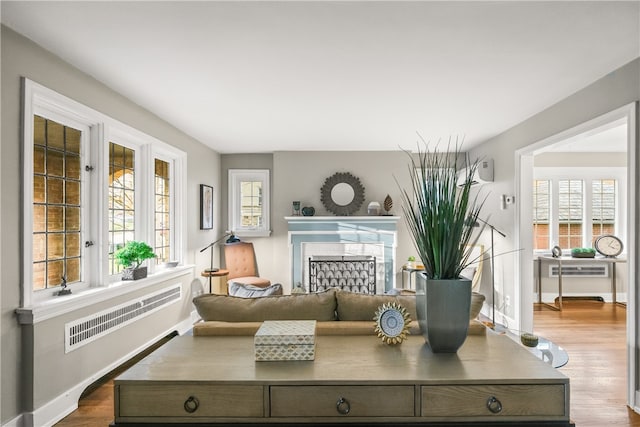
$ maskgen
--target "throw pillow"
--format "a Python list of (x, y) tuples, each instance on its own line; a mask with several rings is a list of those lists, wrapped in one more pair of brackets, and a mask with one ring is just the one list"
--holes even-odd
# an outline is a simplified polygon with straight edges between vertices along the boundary
[(385, 303), (395, 302), (403, 306), (409, 314), (412, 320), (417, 320), (415, 295), (374, 295), (355, 293), (344, 291), (339, 291), (336, 293), (337, 305), (337, 314), (339, 320), (348, 321), (373, 320), (378, 307)]
[(271, 285), (267, 287), (262, 287), (230, 281), (229, 285), (229, 295), (246, 298), (250, 298), (263, 297), (274, 295), (283, 295), (282, 285), (277, 283)]
[(325, 292), (299, 295), (289, 295), (271, 296), (260, 298), (243, 298), (226, 295), (206, 294), (194, 298), (193, 302), (201, 318), (205, 321), (250, 322), (259, 322), (267, 320), (309, 320), (328, 321), (335, 320), (336, 301), (335, 296), (335, 289), (331, 289)]

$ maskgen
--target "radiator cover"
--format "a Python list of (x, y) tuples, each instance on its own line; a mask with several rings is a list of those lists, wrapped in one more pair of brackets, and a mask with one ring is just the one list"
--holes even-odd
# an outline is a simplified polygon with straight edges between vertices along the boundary
[[(605, 278), (609, 276), (609, 265), (600, 263), (598, 264), (582, 264), (578, 265), (564, 264), (562, 266), (562, 277), (580, 277), (601, 278)], [(558, 277), (558, 273), (559, 269), (558, 265), (549, 265), (549, 277)]]
[(68, 353), (116, 330), (146, 316), (181, 300), (182, 296), (182, 284), (176, 284), (132, 300), (128, 302), (115, 306), (65, 324), (65, 353)]

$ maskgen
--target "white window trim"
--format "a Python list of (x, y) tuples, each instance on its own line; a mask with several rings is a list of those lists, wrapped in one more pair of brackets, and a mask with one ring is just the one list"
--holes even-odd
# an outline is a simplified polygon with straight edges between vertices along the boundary
[[(113, 297), (115, 287), (118, 295), (173, 277), (177, 270), (154, 270), (154, 263), (150, 263), (151, 278), (142, 280), (121, 282), (117, 276), (108, 277), (108, 215), (106, 177), (109, 138), (115, 138), (113, 142), (136, 146), (136, 170), (138, 170), (138, 158), (144, 159), (139, 162), (142, 168), (135, 178), (151, 182), (153, 171), (149, 166), (155, 155), (172, 162), (174, 177), (172, 187), (173, 244), (172, 257), (183, 263), (186, 238), (184, 215), (185, 209), (187, 180), (186, 171), (186, 153), (174, 147), (28, 79), (23, 78), (23, 166), (23, 211), (25, 215), (33, 210), (33, 114), (40, 114), (68, 125), (88, 130), (89, 144), (84, 144), (82, 148), (91, 147), (91, 152), (81, 154), (84, 164), (94, 166), (94, 172), (82, 172), (95, 174), (88, 185), (83, 185), (83, 221), (90, 216), (99, 218), (82, 232), (82, 241), (91, 240), (94, 244), (91, 251), (83, 251), (83, 263), (89, 263), (98, 267), (90, 268), (83, 267), (83, 282), (69, 285), (73, 296), (58, 297), (54, 295), (60, 288), (33, 291), (32, 271), (32, 222), (24, 220), (23, 225), (23, 273), (21, 306), (19, 313), (23, 319), (48, 318), (50, 313), (57, 315), (76, 309), (88, 301), (99, 302)], [(140, 207), (145, 215), (153, 211), (153, 197), (136, 190), (136, 211)], [(141, 240), (153, 239), (153, 225), (147, 225), (143, 230), (143, 215), (136, 215), (136, 226)]]
[[(592, 222), (590, 207), (591, 203), (592, 180), (615, 179), (617, 183), (616, 193), (616, 235), (622, 239), (626, 236), (626, 230), (624, 224), (626, 224), (627, 200), (627, 167), (534, 167), (533, 174), (533, 180), (551, 180), (550, 191), (550, 222), (553, 226), (549, 228), (550, 238), (550, 246), (559, 241), (557, 225), (557, 220), (552, 220), (558, 216), (558, 205), (554, 203), (558, 190), (558, 180), (582, 180), (584, 184), (584, 197), (583, 204), (585, 208), (583, 217), (588, 224)], [(592, 236), (590, 227), (583, 227), (583, 240), (590, 241)], [(548, 253), (549, 249), (537, 249), (533, 253)]]
[[(229, 208), (228, 215), (228, 229), (232, 231), (235, 235), (242, 237), (266, 237), (271, 234), (270, 225), (270, 171), (267, 169), (230, 169), (228, 172), (228, 180), (229, 184), (228, 195), (228, 204)], [(241, 214), (240, 183), (243, 181), (251, 181), (262, 181), (263, 201), (262, 211), (263, 219), (263, 223), (261, 227), (243, 227), (241, 221)]]

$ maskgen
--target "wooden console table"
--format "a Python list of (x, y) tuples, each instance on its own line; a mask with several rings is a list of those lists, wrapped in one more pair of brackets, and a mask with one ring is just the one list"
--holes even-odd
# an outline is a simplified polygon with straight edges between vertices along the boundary
[[(563, 264), (586, 264), (603, 263), (611, 265), (611, 280), (612, 300), (614, 304), (627, 305), (617, 301), (616, 263), (625, 263), (627, 259), (612, 257), (577, 258), (569, 257), (561, 257), (537, 256), (538, 270), (538, 304), (558, 311), (562, 311), (563, 285)], [(558, 263), (558, 306), (553, 305), (542, 301), (542, 262)]]
[(485, 336), (470, 336), (457, 354), (433, 354), (420, 336), (412, 336), (399, 346), (388, 346), (374, 336), (317, 336), (315, 361), (254, 362), (253, 337), (176, 337), (115, 379), (115, 418), (113, 426), (188, 425), (327, 425), (431, 425), (572, 426), (569, 416), (569, 379), (507, 337), (490, 333)]

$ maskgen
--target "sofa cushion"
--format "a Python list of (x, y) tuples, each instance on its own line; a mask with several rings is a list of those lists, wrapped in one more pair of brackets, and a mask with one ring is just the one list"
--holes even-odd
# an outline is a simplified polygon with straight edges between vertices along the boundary
[(274, 295), (283, 295), (282, 285), (277, 283), (264, 287), (260, 287), (252, 285), (230, 281), (228, 287), (229, 295), (234, 296), (248, 298), (264, 297)]
[(385, 303), (395, 302), (403, 306), (407, 311), (412, 320), (417, 320), (415, 296), (409, 295), (372, 295), (342, 291), (336, 292), (337, 306), (337, 313), (338, 319), (342, 321), (373, 320), (378, 307)]
[(335, 294), (335, 289), (330, 289), (325, 292), (311, 294), (272, 296), (261, 298), (243, 298), (225, 295), (206, 294), (194, 298), (193, 302), (201, 318), (206, 321), (213, 320), (232, 322), (259, 322), (267, 320), (309, 320), (326, 321), (335, 320), (336, 303)]

